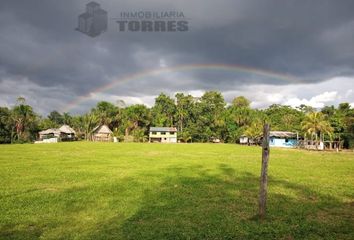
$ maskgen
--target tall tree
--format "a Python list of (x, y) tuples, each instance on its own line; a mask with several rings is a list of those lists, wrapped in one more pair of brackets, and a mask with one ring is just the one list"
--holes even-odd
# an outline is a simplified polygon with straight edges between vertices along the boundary
[(350, 148), (354, 148), (354, 109), (352, 108), (351, 107), (349, 103), (340, 103), (337, 110), (332, 118), (330, 118), (332, 126), (334, 127), (336, 134), (335, 134), (338, 139), (344, 140), (344, 147)]
[(157, 126), (166, 127), (170, 127), (175, 125), (174, 122), (174, 118), (176, 111), (176, 106), (174, 100), (162, 92), (155, 100), (155, 104), (152, 109), (153, 123), (153, 125)]
[(246, 126), (250, 124), (252, 120), (252, 110), (250, 107), (250, 101), (244, 97), (240, 96), (233, 99), (232, 104), (230, 107), (230, 113), (238, 127), (242, 127)]
[[(150, 114), (149, 109), (144, 105), (139, 104), (135, 105), (132, 105), (124, 109), (123, 114), (123, 120), (124, 124), (125, 134), (126, 137), (130, 135), (132, 131), (133, 131), (139, 128), (144, 130), (142, 131), (146, 131), (145, 127), (150, 124)], [(136, 136), (141, 136), (141, 132), (138, 132)]]
[(251, 103), (248, 99), (243, 96), (239, 96), (235, 98), (234, 98), (232, 102), (232, 105), (236, 107), (243, 108), (248, 108), (250, 107), (250, 103)]
[(226, 130), (225, 128), (226, 133), (226, 137), (225, 141), (232, 142), (234, 143), (238, 141), (240, 136), (244, 133), (245, 129), (252, 123), (254, 112), (250, 107), (250, 101), (243, 96), (239, 96), (234, 98), (231, 105), (227, 107), (225, 112)]
[(316, 148), (317, 146), (317, 141), (318, 137), (322, 137), (324, 133), (331, 135), (333, 132), (333, 128), (331, 127), (329, 122), (325, 119), (325, 115), (323, 113), (319, 112), (313, 112), (308, 114), (307, 114), (302, 122), (302, 130), (306, 133), (311, 137), (315, 136), (316, 142)]
[(183, 131), (184, 126), (186, 126), (191, 118), (193, 109), (194, 107), (194, 101), (193, 96), (189, 95), (185, 95), (182, 93), (178, 93), (175, 95), (176, 99), (176, 118), (178, 126), (180, 133), (184, 132)]
[(65, 112), (64, 112), (62, 116), (63, 118), (63, 124), (70, 125), (72, 124), (73, 117), (69, 114), (71, 113)]
[(315, 110), (312, 106), (304, 105), (306, 104), (302, 104), (298, 106), (297, 109), (301, 112), (305, 114), (311, 113), (316, 111)]
[(118, 107), (109, 102), (103, 101), (101, 101), (97, 103), (96, 107), (91, 110), (92, 114), (94, 114), (97, 118), (99, 122), (99, 124), (103, 124), (107, 125), (112, 129), (115, 127), (116, 123), (116, 118), (119, 111)]
[(91, 135), (92, 131), (100, 122), (100, 120), (97, 115), (91, 112), (92, 113), (88, 113), (83, 116), (82, 121), (85, 137), (86, 141), (87, 140), (91, 139)]
[(6, 107), (0, 107), (0, 143), (10, 143), (11, 141), (11, 110)]
[(258, 120), (252, 122), (252, 124), (248, 127), (247, 128), (244, 133), (246, 136), (256, 142), (258, 142), (262, 135), (263, 125), (262, 121), (258, 119)]
[(303, 119), (305, 114), (302, 112), (289, 106), (280, 105), (276, 104), (272, 104), (274, 105), (269, 106), (264, 112), (268, 117), (273, 130), (290, 131), (300, 131), (301, 129), (301, 122)]
[(20, 142), (33, 140), (32, 139), (32, 134), (31, 134), (35, 127), (34, 125), (36, 121), (36, 117), (37, 117), (33, 110), (31, 106), (27, 105), (26, 102), (25, 98), (21, 97), (20, 96), (17, 100), (17, 105), (13, 108), (12, 113), (12, 117), (14, 124), (14, 135), (13, 140)]
[(63, 116), (57, 111), (53, 111), (48, 115), (48, 119), (53, 122), (56, 126), (59, 126), (63, 124), (64, 122)]
[(225, 126), (225, 121), (224, 114), (226, 103), (223, 97), (220, 92), (214, 91), (206, 91), (200, 99), (196, 104), (195, 108), (196, 122), (196, 131), (192, 133), (193, 138), (199, 139), (201, 141), (209, 141), (213, 138), (217, 138), (221, 139), (223, 134), (222, 133), (223, 129)]

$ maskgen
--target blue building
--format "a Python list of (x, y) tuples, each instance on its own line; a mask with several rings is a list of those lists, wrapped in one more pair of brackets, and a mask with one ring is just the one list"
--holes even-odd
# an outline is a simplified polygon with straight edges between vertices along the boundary
[(282, 131), (270, 131), (270, 146), (273, 147), (280, 147), (293, 148), (297, 146), (298, 144), (298, 138), (297, 133)]

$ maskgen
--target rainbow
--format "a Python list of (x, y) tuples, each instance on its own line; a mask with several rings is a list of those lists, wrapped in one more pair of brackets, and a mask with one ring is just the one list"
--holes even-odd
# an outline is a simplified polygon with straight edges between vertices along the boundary
[(87, 94), (79, 97), (68, 103), (62, 110), (62, 112), (67, 112), (74, 108), (78, 106), (85, 101), (90, 99), (95, 94), (102, 93), (113, 88), (118, 86), (118, 85), (126, 82), (145, 78), (171, 72), (178, 72), (200, 70), (208, 70), (227, 71), (232, 72), (253, 74), (273, 79), (277, 79), (292, 83), (303, 82), (294, 76), (282, 73), (275, 72), (267, 70), (259, 69), (251, 67), (239, 65), (223, 64), (190, 64), (188, 65), (180, 65), (169, 67), (162, 67), (157, 69), (147, 70), (140, 72), (131, 74), (115, 80), (107, 84), (97, 88), (93, 90)]

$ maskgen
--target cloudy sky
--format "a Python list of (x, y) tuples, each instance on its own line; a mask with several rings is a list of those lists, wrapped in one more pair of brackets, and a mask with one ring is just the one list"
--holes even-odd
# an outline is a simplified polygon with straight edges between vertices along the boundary
[[(53, 110), (81, 113), (91, 108), (97, 101), (104, 100), (115, 102), (120, 99), (128, 104), (141, 103), (152, 106), (155, 96), (162, 92), (172, 96), (179, 91), (199, 96), (206, 90), (220, 90), (229, 102), (236, 96), (243, 95), (251, 99), (253, 107), (262, 108), (274, 103), (296, 106), (303, 103), (317, 108), (342, 102), (354, 103), (354, 0), (320, 0), (304, 1), (282, 0), (221, 0), (217, 1), (195, 0), (172, 1), (168, 0), (96, 0), (108, 14), (108, 30), (94, 39), (76, 31), (78, 15), (84, 12), (87, 1), (49, 0), (0, 0), (0, 105), (12, 107), (18, 96), (24, 96), (37, 112), (45, 114)], [(119, 16), (121, 12), (132, 12), (137, 11), (181, 11), (189, 22), (189, 30), (185, 32), (119, 32), (114, 18)], [(231, 66), (242, 66), (237, 69), (222, 67), (177, 67), (182, 66)]]

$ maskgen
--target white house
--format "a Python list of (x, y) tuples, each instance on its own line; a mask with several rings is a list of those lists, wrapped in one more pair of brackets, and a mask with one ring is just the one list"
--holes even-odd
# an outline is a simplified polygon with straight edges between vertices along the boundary
[(153, 142), (170, 143), (176, 143), (177, 141), (177, 129), (174, 127), (150, 127), (149, 134), (149, 142)]

